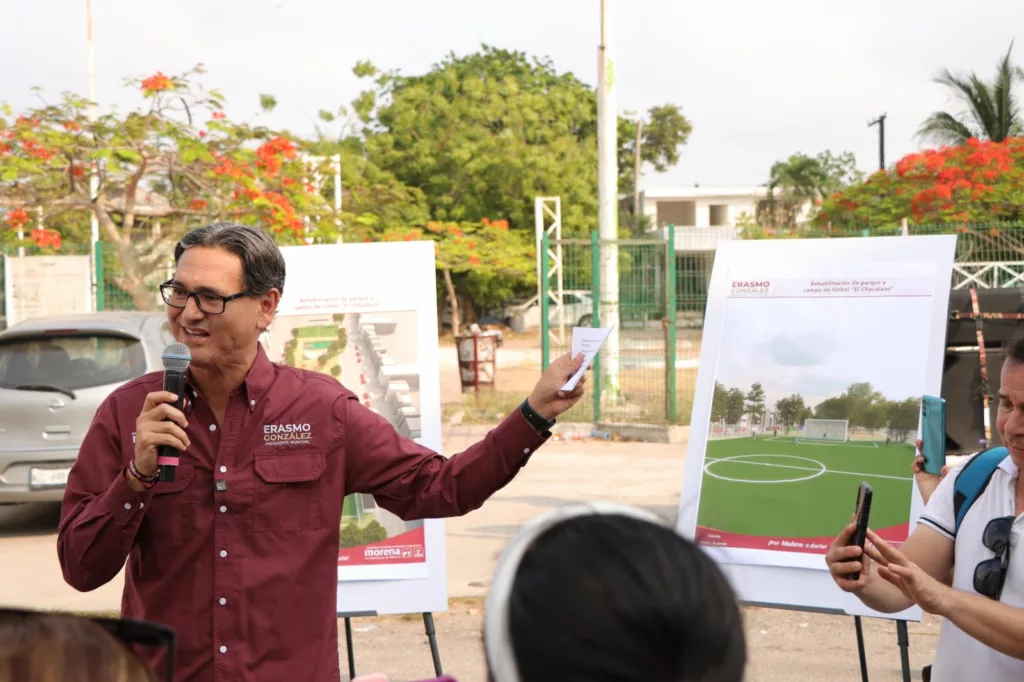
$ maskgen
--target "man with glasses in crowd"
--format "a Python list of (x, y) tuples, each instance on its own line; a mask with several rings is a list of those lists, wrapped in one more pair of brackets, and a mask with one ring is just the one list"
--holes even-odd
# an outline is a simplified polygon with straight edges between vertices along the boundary
[[(379, 505), (406, 520), (447, 517), (469, 513), (509, 482), (549, 436), (555, 418), (581, 399), (584, 381), (569, 393), (560, 388), (583, 360), (562, 355), (543, 373), (529, 397), (480, 442), (448, 459), (404, 437), (332, 377), (271, 363), (258, 339), (272, 322), (284, 287), (285, 262), (274, 240), (262, 229), (218, 222), (189, 232), (175, 247), (175, 277), (160, 287), (173, 335), (191, 351), (184, 410), (174, 409), (175, 395), (162, 390), (163, 372), (151, 373), (120, 386), (99, 407), (68, 479), (58, 532), (58, 554), (66, 582), (83, 591), (95, 589), (115, 578), (127, 560), (122, 615), (166, 624), (177, 630), (177, 679), (201, 682), (267, 680), (337, 681), (339, 677), (336, 588), (341, 506), (345, 494), (372, 493)], [(173, 481), (159, 481), (156, 449), (165, 444), (182, 452)], [(290, 442), (264, 436), (291, 433), (297, 427), (303, 437)]]
[[(1024, 464), (1024, 339), (1011, 345), (1001, 370), (997, 430), (1008, 453), (991, 472), (991, 477), (957, 524), (957, 511), (965, 501), (955, 493), (956, 480), (971, 459), (952, 467), (935, 488), (934, 478), (915, 469), (927, 505), (919, 523), (898, 551), (869, 530), (864, 557), (858, 547), (848, 547), (855, 524), (849, 524), (833, 543), (825, 559), (838, 587), (857, 596), (865, 605), (879, 612), (894, 613), (918, 605), (923, 611), (943, 617), (931, 674), (932, 682), (975, 680), (1002, 682), (1024, 680), (1024, 556), (1020, 555), (1021, 532), (1024, 527), (1024, 478), (1018, 475)], [(850, 574), (861, 570), (858, 580), (850, 580)]]

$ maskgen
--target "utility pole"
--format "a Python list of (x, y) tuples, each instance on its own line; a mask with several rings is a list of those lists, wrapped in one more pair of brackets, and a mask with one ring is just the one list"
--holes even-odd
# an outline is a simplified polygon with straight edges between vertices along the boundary
[(599, 50), (598, 87), (598, 121), (599, 227), (601, 262), (600, 322), (602, 327), (611, 327), (612, 331), (605, 341), (606, 359), (604, 366), (604, 390), (610, 403), (615, 404), (620, 394), (619, 375), (619, 292), (617, 240), (618, 236), (617, 137), (617, 106), (615, 61), (612, 39), (611, 23), (614, 17), (614, 0), (600, 0), (601, 16), (601, 32)]
[(869, 122), (868, 127), (871, 127), (875, 125), (879, 125), (879, 158), (880, 170), (884, 171), (886, 167), (885, 164), (885, 120), (887, 115), (884, 113), (876, 119)]
[(641, 118), (637, 124), (637, 129), (635, 143), (634, 174), (634, 191), (633, 214), (635, 217), (640, 215), (640, 179), (642, 160), (642, 141), (643, 121)]
[[(88, 64), (88, 93), (89, 103), (87, 111), (88, 119), (92, 122), (96, 122), (95, 70), (94, 47), (92, 25), (92, 0), (86, 0), (87, 10), (87, 42)], [(93, 309), (96, 310), (98, 298), (98, 287), (102, 285), (97, 280), (97, 244), (100, 240), (98, 219), (94, 207), (90, 210), (90, 238), (91, 284)], [(91, 202), (95, 202), (97, 198), (99, 180), (96, 166), (97, 162), (93, 159), (90, 164), (89, 190)]]

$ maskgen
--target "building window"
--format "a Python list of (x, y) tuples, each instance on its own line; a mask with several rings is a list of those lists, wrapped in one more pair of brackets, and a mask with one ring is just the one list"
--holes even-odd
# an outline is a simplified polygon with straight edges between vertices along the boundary
[(711, 205), (709, 212), (709, 222), (710, 226), (727, 226), (729, 223), (729, 209), (728, 205)]

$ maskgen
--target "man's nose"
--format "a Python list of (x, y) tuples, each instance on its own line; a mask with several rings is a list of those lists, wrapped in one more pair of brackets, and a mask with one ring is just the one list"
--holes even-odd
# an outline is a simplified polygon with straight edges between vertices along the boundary
[(199, 307), (195, 297), (189, 296), (182, 314), (188, 320), (200, 320), (206, 315)]

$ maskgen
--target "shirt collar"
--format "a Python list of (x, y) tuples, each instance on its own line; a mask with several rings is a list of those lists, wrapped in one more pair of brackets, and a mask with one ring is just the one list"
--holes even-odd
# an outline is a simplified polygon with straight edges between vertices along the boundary
[[(269, 390), (275, 377), (275, 368), (268, 358), (262, 343), (257, 343), (257, 354), (240, 388), (246, 391), (250, 412), (254, 411), (256, 406)], [(192, 378), (191, 369), (186, 373), (186, 379), (194, 397), (197, 393), (197, 389)], [(186, 413), (192, 411), (187, 408)]]
[(1012, 475), (1016, 475), (1018, 471), (1018, 468), (1011, 457), (1008, 455), (999, 463), (999, 468), (1000, 468)]

